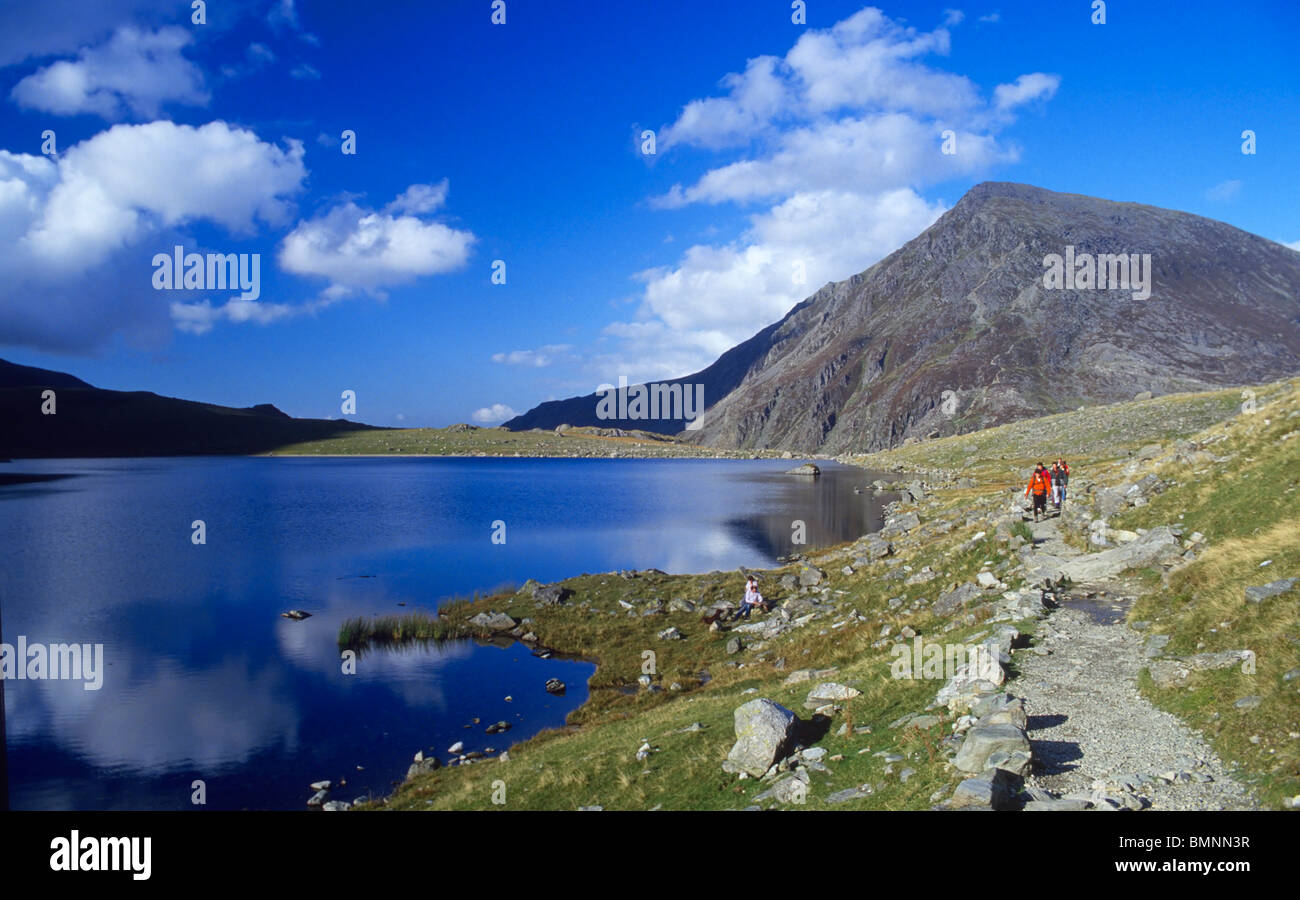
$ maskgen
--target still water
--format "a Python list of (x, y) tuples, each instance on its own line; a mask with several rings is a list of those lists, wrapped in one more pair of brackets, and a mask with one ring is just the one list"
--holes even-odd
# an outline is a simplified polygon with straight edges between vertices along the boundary
[[(0, 631), (6, 644), (103, 644), (102, 687), (93, 691), (79, 681), (4, 680), (8, 798), (13, 809), (190, 809), (194, 781), (204, 781), (208, 809), (304, 809), (311, 781), (346, 781), (332, 799), (389, 794), (417, 750), (442, 756), (458, 740), (469, 750), (499, 750), (555, 725), (586, 699), (591, 662), (536, 658), (520, 643), (504, 647), (467, 642), (364, 655), (354, 675), (343, 674), (336, 638), (340, 621), (352, 616), (436, 608), (442, 600), (533, 578), (545, 583), (581, 573), (646, 568), (691, 572), (767, 566), (791, 551), (792, 521), (806, 522), (808, 548), (855, 538), (879, 525), (879, 504), (863, 486), (878, 475), (825, 462), (817, 481), (782, 474), (799, 460), (355, 459), (187, 458), (19, 461), (3, 466), (0, 484)], [(553, 676), (569, 685), (565, 696), (551, 696), (542, 687)], [(515, 725), (507, 734), (486, 735), (484, 726), (502, 719)], [(280, 618), (290, 608), (313, 613), (303, 622)], [(194, 523), (202, 520), (206, 544), (193, 544)]]

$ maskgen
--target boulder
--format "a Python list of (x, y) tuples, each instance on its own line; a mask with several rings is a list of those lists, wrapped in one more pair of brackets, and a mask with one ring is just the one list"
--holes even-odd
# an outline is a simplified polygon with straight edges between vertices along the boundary
[(951, 615), (959, 609), (963, 608), (973, 599), (981, 595), (981, 589), (974, 584), (968, 582), (957, 587), (951, 591), (941, 592), (931, 609), (934, 615), (940, 617), (946, 617)]
[(851, 699), (860, 695), (860, 691), (846, 685), (832, 682), (826, 682), (816, 686), (807, 696), (804, 703), (805, 708), (814, 710), (830, 704), (838, 703)]
[(812, 565), (806, 565), (801, 568), (798, 576), (799, 584), (804, 587), (819, 586), (825, 579), (826, 575), (824, 571)]
[(789, 755), (798, 719), (792, 711), (768, 699), (762, 698), (747, 702), (734, 711), (734, 728), (737, 739), (722, 767), (725, 771), (736, 773), (744, 772), (753, 777), (762, 777), (773, 764)]
[(953, 795), (944, 805), (946, 809), (981, 809), (1004, 810), (1013, 809), (1015, 804), (1015, 789), (1013, 776), (1003, 770), (995, 769), (987, 772), (979, 777), (966, 779), (957, 786)]
[(1266, 599), (1291, 591), (1297, 583), (1298, 578), (1288, 578), (1271, 582), (1262, 586), (1246, 587), (1245, 592), (1246, 602), (1259, 603)]
[[(987, 724), (980, 723), (967, 732), (965, 740), (952, 762), (961, 771), (975, 773), (982, 772), (988, 767), (1001, 768), (999, 761), (991, 758), (1000, 751), (1007, 759), (1019, 759), (1018, 754), (1029, 754), (1032, 750), (1024, 729), (1011, 724)], [(1007, 768), (1015, 774), (1025, 774), (1025, 772)]]
[(469, 620), (470, 624), (493, 632), (508, 631), (516, 627), (519, 623), (507, 614), (496, 612), (484, 612), (476, 615)]
[(914, 511), (909, 512), (887, 518), (880, 532), (884, 535), (895, 533), (904, 533), (919, 527), (920, 523), (919, 515)]
[(1060, 568), (1060, 575), (1076, 583), (1090, 583), (1111, 580), (1126, 570), (1160, 564), (1172, 564), (1182, 556), (1181, 540), (1166, 526), (1160, 526), (1149, 531), (1134, 541), (1112, 549), (1073, 558), (1064, 563)]
[(820, 469), (814, 464), (810, 463), (806, 463), (787, 472), (787, 474), (817, 478), (820, 474)]
[(439, 760), (435, 757), (424, 758), (410, 765), (406, 775), (406, 779), (410, 780), (421, 774), (428, 773), (440, 768), (441, 764)]
[(684, 639), (684, 635), (674, 625), (658, 633), (657, 638), (662, 641), (667, 640), (679, 640)]
[(554, 677), (547, 680), (545, 684), (545, 690), (549, 693), (559, 695), (563, 695), (566, 691), (566, 686), (564, 682)]
[(1183, 685), (1193, 672), (1229, 668), (1254, 657), (1253, 651), (1243, 649), (1197, 654), (1190, 656), (1154, 660), (1148, 667), (1148, 671), (1156, 686), (1165, 688)]
[(573, 591), (558, 585), (549, 585), (535, 589), (533, 595), (534, 601), (540, 606), (564, 604), (565, 600), (573, 595)]

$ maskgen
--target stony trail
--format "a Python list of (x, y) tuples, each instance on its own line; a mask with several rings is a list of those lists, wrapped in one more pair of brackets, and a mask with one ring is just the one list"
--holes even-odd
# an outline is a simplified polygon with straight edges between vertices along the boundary
[[(1124, 622), (1124, 613), (1136, 594), (1134, 586), (1122, 582), (1078, 587), (1042, 623), (1032, 648), (1015, 653), (1018, 675), (1007, 687), (1024, 700), (1029, 716), (1027, 729), (1035, 762), (1025, 788), (1070, 798), (1092, 800), (1095, 808), (1206, 810), (1260, 808), (1247, 789), (1235, 781), (1205, 740), (1171, 714), (1153, 707), (1137, 690), (1137, 675), (1148, 662), (1143, 655), (1143, 637)], [(1079, 557), (1081, 553), (1064, 542), (1053, 518), (1032, 525), (1037, 552), (1060, 558)], [(1103, 793), (1112, 802), (1099, 803)]]

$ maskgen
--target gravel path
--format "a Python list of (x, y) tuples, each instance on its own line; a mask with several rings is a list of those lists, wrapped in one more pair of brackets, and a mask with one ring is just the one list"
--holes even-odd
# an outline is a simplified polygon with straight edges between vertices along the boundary
[[(1157, 709), (1137, 693), (1136, 678), (1144, 664), (1141, 635), (1124, 624), (1123, 615), (1134, 596), (1123, 584), (1091, 587), (1098, 595), (1091, 599), (1079, 588), (1044, 620), (1032, 647), (1014, 654), (1019, 675), (1009, 686), (1013, 694), (1025, 698), (1035, 765), (1025, 787), (1082, 799), (1100, 800), (1099, 789), (1117, 805), (1138, 808), (1194, 810), (1259, 809), (1246, 788), (1234, 781), (1206, 741), (1171, 714)], [(1061, 546), (1055, 522), (1050, 520), (1033, 526), (1036, 540), (1059, 551)]]

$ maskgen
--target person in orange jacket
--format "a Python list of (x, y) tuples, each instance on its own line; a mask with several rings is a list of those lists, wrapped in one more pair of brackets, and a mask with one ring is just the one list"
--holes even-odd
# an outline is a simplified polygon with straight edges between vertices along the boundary
[(1031, 477), (1025, 493), (1026, 498), (1032, 494), (1034, 521), (1039, 521), (1039, 512), (1046, 516), (1046, 507), (1047, 497), (1052, 485), (1051, 475), (1040, 461)]

